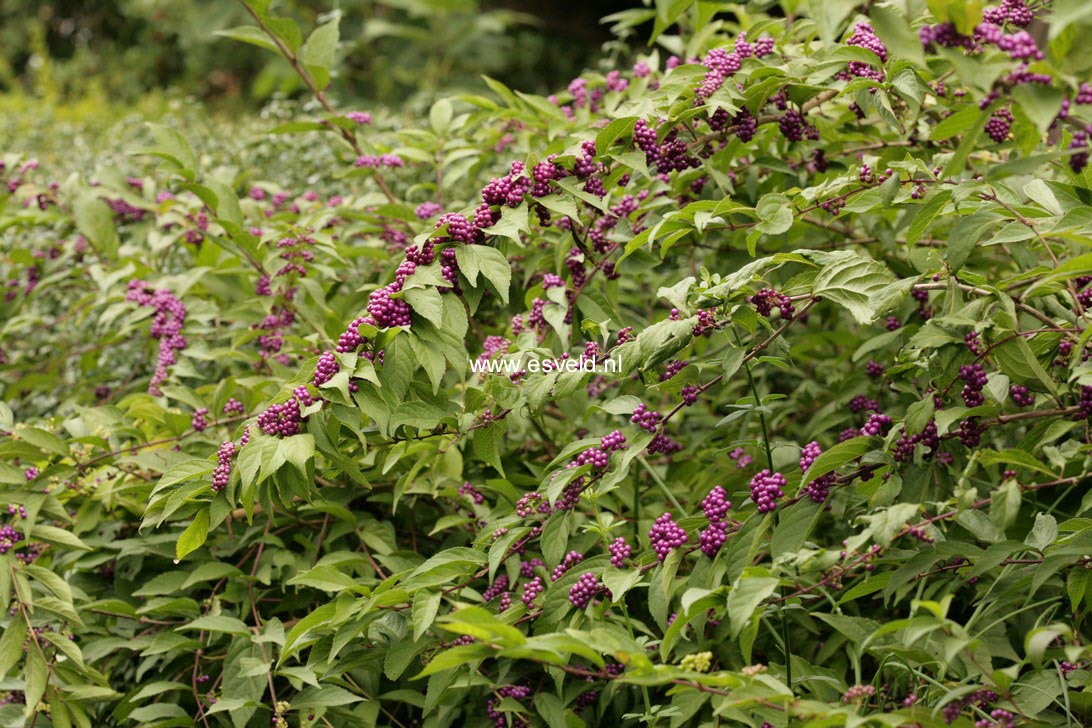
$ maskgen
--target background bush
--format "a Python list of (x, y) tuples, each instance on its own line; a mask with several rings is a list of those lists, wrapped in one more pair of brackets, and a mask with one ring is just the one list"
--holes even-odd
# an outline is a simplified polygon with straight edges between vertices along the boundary
[[(229, 12), (241, 58), (280, 58), (253, 78), (276, 73), (294, 97), (227, 123), (188, 102), (164, 102), (157, 125), (131, 117), (89, 130), (48, 105), (3, 122), (16, 147), (49, 153), (4, 153), (0, 216), (0, 478), (8, 509), (0, 534), (0, 666), (3, 725), (497, 725), (995, 726), (1088, 724), (1090, 578), (1088, 308), (1092, 304), (1087, 137), (1091, 106), (1088, 13), (1080, 3), (765, 3), (743, 6), (675, 1), (615, 13), (608, 22), (634, 45), (609, 44), (606, 61), (546, 97), (488, 77), (470, 89), (455, 71), (371, 80), (378, 96), (427, 82), (457, 89), (417, 110), (348, 103), (356, 38), (338, 14), (252, 0)], [(530, 360), (619, 360), (619, 374), (533, 370)], [(416, 37), (438, 19), (404, 5)], [(512, 373), (476, 373), (470, 362), (512, 362)], [(490, 35), (489, 18), (465, 8), (465, 21)]]

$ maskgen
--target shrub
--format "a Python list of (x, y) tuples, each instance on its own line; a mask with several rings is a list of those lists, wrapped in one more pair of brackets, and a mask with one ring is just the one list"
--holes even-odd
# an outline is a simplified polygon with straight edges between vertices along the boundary
[(1074, 80), (1087, 30), (1080, 15), (1007, 0), (1000, 6), (936, 2), (907, 14), (887, 5), (818, 4), (814, 16), (716, 15), (705, 3), (673, 2), (614, 16), (619, 28), (651, 21), (659, 47), (606, 74), (588, 73), (547, 99), (488, 82), (492, 93), (438, 100), (424, 124), (337, 106), (326, 90), (339, 38), (332, 23), (307, 33), (254, 0), (248, 38), (283, 54), (316, 96), (317, 108), (268, 131), (330, 144), (326, 157), (283, 149), (286, 177), (271, 177), (246, 142), (192, 138), (160, 125), (137, 154), (159, 166), (129, 179), (107, 169), (55, 183), (29, 160), (5, 159), (3, 345), (0, 468), (10, 515), (0, 534), (0, 599), (7, 608), (0, 657), (9, 692), (0, 719), (31, 725), (624, 725), (1047, 725), (1089, 722), (1084, 618), (1090, 605), (1089, 428), (1092, 406), (1085, 317), (1092, 304), (1087, 139), (1092, 87)]

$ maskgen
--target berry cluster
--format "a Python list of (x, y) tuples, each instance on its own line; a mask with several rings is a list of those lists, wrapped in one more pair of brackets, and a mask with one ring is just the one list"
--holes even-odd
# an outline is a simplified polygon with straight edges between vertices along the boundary
[(148, 392), (154, 396), (161, 396), (160, 385), (167, 379), (167, 368), (176, 363), (175, 353), (185, 348), (187, 343), (181, 332), (187, 316), (187, 310), (184, 304), (167, 289), (154, 290), (144, 281), (134, 280), (129, 282), (126, 300), (136, 303), (141, 306), (154, 308), (155, 312), (150, 334), (160, 345), (155, 372), (149, 384)]
[(1008, 138), (1013, 120), (1013, 116), (1011, 112), (1008, 108), (1001, 108), (991, 115), (986, 125), (985, 130), (988, 136), (994, 141), (998, 143), (1004, 142)]
[(898, 462), (908, 462), (913, 458), (916, 447), (919, 443), (928, 448), (928, 452), (924, 457), (928, 459), (936, 456), (939, 452), (940, 440), (935, 420), (930, 420), (925, 426), (921, 432), (914, 435), (908, 435), (904, 428), (901, 436), (894, 446), (893, 458)]
[(244, 411), (244, 407), (242, 403), (234, 398), (230, 398), (225, 404), (223, 408), (223, 413), (226, 415), (241, 415)]
[(626, 560), (630, 559), (632, 548), (624, 537), (618, 537), (609, 544), (608, 549), (611, 555), (610, 562), (615, 568), (624, 568)]
[(1078, 410), (1074, 416), (1074, 420), (1081, 420), (1092, 419), (1092, 386), (1086, 385), (1082, 385), (1080, 391), (1078, 405)]
[[(814, 479), (805, 485), (802, 490), (813, 502), (824, 503), (829, 495), (829, 490), (836, 480), (836, 474), (831, 472)], [(802, 449), (799, 464), (802, 473), (806, 473), (815, 461), (822, 453), (822, 449), (818, 442), (812, 441)]]
[(680, 391), (683, 403), (687, 406), (693, 406), (698, 400), (699, 390), (696, 385), (684, 385)]
[(964, 365), (959, 368), (959, 376), (965, 383), (961, 393), (964, 403), (969, 407), (976, 407), (984, 404), (985, 398), (982, 392), (987, 383), (987, 377), (982, 364), (976, 363), (969, 365)]
[(533, 693), (530, 687), (518, 685), (508, 685), (498, 688), (495, 692), (495, 697), (490, 698), (487, 702), (486, 711), (488, 718), (493, 721), (494, 728), (525, 728), (531, 724), (525, 719), (519, 716), (512, 716), (510, 723), (506, 713), (497, 710), (497, 706), (504, 700), (510, 698), (518, 701), (530, 699)]
[(872, 437), (883, 434), (892, 424), (892, 419), (884, 413), (876, 413), (871, 415), (866, 423), (860, 430), (860, 435)]
[(499, 574), (494, 581), (482, 594), (483, 601), (488, 602), (508, 591), (509, 586), (509, 577), (505, 574)]
[(702, 553), (712, 558), (716, 555), (727, 540), (728, 532), (727, 514), (733, 504), (728, 500), (726, 490), (721, 486), (715, 486), (705, 497), (702, 501), (702, 508), (709, 525), (699, 533), (699, 543)]
[(330, 381), (340, 370), (340, 366), (333, 352), (329, 351), (325, 351), (319, 357), (315, 367), (312, 382), (317, 388)]
[(545, 587), (542, 578), (538, 576), (535, 576), (524, 584), (521, 600), (528, 609), (532, 608), (534, 600), (544, 591)]
[(651, 433), (657, 432), (662, 418), (659, 412), (650, 410), (644, 403), (640, 403), (634, 411), (631, 417), (630, 421)]
[(753, 461), (753, 458), (742, 449), (737, 447), (729, 453), (729, 457), (736, 463), (737, 468), (744, 469), (750, 465)]
[(584, 556), (581, 552), (575, 551), (570, 551), (559, 565), (555, 567), (551, 574), (551, 580), (555, 582), (559, 580), (567, 571), (577, 564), (584, 560)]
[(749, 299), (760, 315), (768, 317), (772, 313), (772, 309), (776, 306), (779, 310), (782, 319), (787, 321), (792, 319), (795, 312), (791, 299), (787, 296), (773, 289), (763, 288)]
[(483, 494), (478, 491), (468, 480), (459, 487), (458, 492), (459, 495), (469, 497), (475, 504), (479, 505), (483, 504), (485, 499)]
[(667, 367), (665, 371), (659, 376), (659, 381), (664, 382), (671, 380), (675, 376), (684, 368), (690, 364), (689, 360), (673, 360)]
[(981, 711), (985, 711), (997, 700), (998, 696), (992, 689), (979, 689), (950, 702), (945, 705), (942, 712), (943, 717), (946, 723), (951, 724), (959, 718), (964, 708), (968, 706), (973, 706)]
[(878, 412), (880, 409), (879, 404), (876, 400), (869, 398), (864, 395), (856, 395), (850, 400), (849, 407), (851, 412), (858, 413), (867, 411)]
[(843, 703), (848, 704), (853, 702), (866, 700), (875, 695), (876, 689), (873, 685), (861, 684), (848, 687), (843, 696)]
[[(865, 22), (858, 22), (855, 27), (854, 33), (846, 40), (847, 45), (864, 48), (871, 51), (877, 55), (881, 63), (885, 63), (888, 56), (887, 49), (870, 24)], [(884, 70), (872, 68), (869, 64), (858, 61), (850, 61), (847, 67), (847, 75), (868, 78), (878, 81), (882, 81), (884, 77)]]
[(516, 514), (522, 518), (529, 517), (536, 512), (548, 515), (553, 511), (549, 503), (544, 499), (540, 493), (536, 492), (532, 492), (523, 495), (517, 502), (515, 508)]
[(687, 543), (688, 539), (686, 532), (673, 519), (672, 515), (669, 511), (656, 519), (648, 534), (652, 549), (657, 555), (660, 561), (665, 560), (671, 551)]
[(232, 464), (232, 460), (238, 450), (232, 441), (226, 441), (220, 444), (218, 455), (218, 463), (213, 472), (212, 479), (212, 490), (218, 492), (224, 490), (230, 481), (230, 477)]
[(1010, 395), (1015, 404), (1022, 407), (1029, 407), (1035, 404), (1035, 396), (1030, 392), (1026, 386), (1020, 385), (1012, 385), (1010, 388)]
[(195, 431), (200, 432), (204, 431), (208, 426), (207, 416), (209, 411), (207, 408), (196, 408), (192, 417), (191, 426)]
[(578, 579), (574, 585), (570, 588), (568, 596), (569, 602), (578, 608), (582, 609), (588, 606), (592, 600), (602, 595), (609, 596), (609, 592), (593, 572), (585, 572)]
[(760, 513), (773, 512), (777, 506), (776, 500), (784, 495), (782, 488), (786, 485), (786, 480), (783, 474), (772, 472), (768, 469), (764, 469), (753, 477), (750, 483), (751, 498)]
[(283, 438), (299, 434), (301, 430), (302, 419), (299, 401), (294, 397), (283, 403), (270, 405), (266, 410), (259, 414), (256, 421), (263, 433)]

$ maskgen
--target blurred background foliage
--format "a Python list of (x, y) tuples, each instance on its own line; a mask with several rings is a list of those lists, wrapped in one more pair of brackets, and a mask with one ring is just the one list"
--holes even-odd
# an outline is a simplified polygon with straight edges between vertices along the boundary
[[(94, 113), (96, 102), (137, 104), (166, 94), (197, 98), (219, 110), (260, 105), (275, 97), (301, 95), (304, 91), (287, 64), (271, 61), (268, 53), (214, 34), (245, 22), (245, 10), (235, 0), (0, 0), (0, 93), (77, 107), (76, 113)], [(620, 0), (280, 0), (277, 10), (310, 28), (333, 12), (341, 15), (342, 42), (340, 72), (333, 82), (337, 96), (390, 105), (424, 105), (440, 89), (480, 88), (481, 73), (529, 91), (541, 92), (561, 86), (580, 72), (612, 37), (599, 18), (635, 4)]]

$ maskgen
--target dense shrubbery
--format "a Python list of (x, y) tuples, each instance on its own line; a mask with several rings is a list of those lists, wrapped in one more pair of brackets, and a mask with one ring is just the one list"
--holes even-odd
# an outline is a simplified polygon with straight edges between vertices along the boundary
[[(217, 34), (243, 23), (247, 11), (239, 3), (202, 0), (46, 0), (28, 4), (25, 0), (0, 0), (0, 91), (32, 90), (44, 97), (125, 99), (129, 102), (168, 87), (214, 101), (263, 100), (277, 94), (296, 95), (307, 90), (287, 64), (274, 62), (255, 48), (232, 42)], [(535, 79), (536, 90), (578, 71), (605, 34), (594, 22), (619, 4), (617, 0), (525, 4), (529, 13), (503, 9), (519, 3), (514, 0), (501, 4), (469, 0), (343, 0), (334, 4), (308, 0), (282, 0), (278, 12), (308, 24), (338, 18), (343, 31), (336, 85), (340, 92), (401, 105), (426, 103), (441, 90), (469, 86), (484, 72), (507, 81), (517, 78)], [(575, 22), (584, 26), (561, 37), (550, 37), (554, 26)]]
[[(885, 5), (814, 3), (811, 17), (785, 2), (792, 24), (754, 11), (726, 21), (707, 3), (666, 2), (614, 16), (620, 30), (652, 19), (659, 48), (608, 74), (588, 73), (548, 100), (489, 82), (492, 93), (439, 100), (421, 126), (385, 112), (340, 108), (326, 90), (339, 36), (330, 23), (307, 33), (252, 0), (253, 28), (236, 32), (283, 55), (317, 96), (316, 112), (270, 122), (269, 137), (232, 139), (156, 126), (132, 145), (129, 171), (64, 176), (24, 158), (4, 157), (0, 245), (5, 294), (0, 306), (0, 474), (9, 513), (0, 534), (3, 725), (813, 725), (963, 726), (1078, 725), (1092, 721), (1085, 620), (1092, 597), (1089, 449), (1092, 385), (1087, 317), (1092, 302), (1087, 137), (1092, 111), (1084, 6), (938, 2)], [(532, 365), (553, 359), (598, 364), (597, 373)]]

